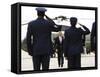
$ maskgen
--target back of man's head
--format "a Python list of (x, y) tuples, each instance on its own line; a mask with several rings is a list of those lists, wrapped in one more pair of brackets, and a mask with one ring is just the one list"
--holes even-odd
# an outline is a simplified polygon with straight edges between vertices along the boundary
[(42, 7), (38, 7), (37, 9), (36, 7), (37, 13), (37, 15), (41, 17), (44, 17), (45, 13), (47, 10), (46, 9)]
[(77, 23), (77, 18), (76, 17), (72, 17), (71, 16), (70, 21), (71, 26), (75, 27)]
[(40, 16), (44, 17), (45, 13), (46, 12), (37, 11), (37, 15)]

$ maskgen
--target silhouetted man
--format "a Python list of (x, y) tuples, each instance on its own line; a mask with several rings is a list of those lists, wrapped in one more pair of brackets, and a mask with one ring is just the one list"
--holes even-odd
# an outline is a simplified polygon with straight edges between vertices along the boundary
[(94, 52), (96, 51), (96, 45), (97, 38), (96, 34), (97, 36), (96, 29), (95, 21), (92, 26), (91, 35), (91, 51)]
[[(27, 44), (29, 55), (31, 55), (33, 60), (33, 64), (34, 70), (40, 70), (40, 66), (42, 65), (42, 70), (48, 70), (49, 68), (50, 55), (52, 54), (52, 48), (51, 33), (53, 31), (59, 31), (61, 30), (61, 26), (57, 27), (59, 26), (55, 26), (55, 24), (50, 18), (45, 15), (45, 11), (47, 11), (45, 8), (41, 7), (37, 8), (36, 7), (38, 18), (36, 20), (32, 21), (28, 24), (27, 37)], [(46, 18), (47, 19), (44, 19), (44, 15)]]
[(81, 23), (80, 26), (81, 26), (85, 29), (83, 30), (80, 28), (76, 28), (77, 20), (77, 18), (75, 17), (71, 17), (70, 20), (71, 27), (69, 29), (65, 30), (65, 34), (64, 47), (64, 53), (68, 60), (68, 68), (71, 69), (79, 69), (81, 65), (81, 52), (83, 52), (82, 37), (83, 33), (85, 35), (90, 33), (89, 29), (83, 25)]
[(58, 37), (55, 38), (55, 46), (57, 54), (58, 60), (58, 65), (59, 67), (63, 67), (64, 60), (63, 53), (63, 49), (62, 51), (63, 47), (63, 39), (64, 39), (62, 34), (63, 33), (59, 32)]

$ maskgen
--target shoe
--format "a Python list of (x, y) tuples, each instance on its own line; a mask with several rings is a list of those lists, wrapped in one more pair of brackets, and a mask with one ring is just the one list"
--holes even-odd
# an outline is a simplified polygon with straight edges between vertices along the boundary
[(59, 65), (58, 65), (59, 67), (61, 66)]
[(60, 66), (63, 67), (63, 65)]

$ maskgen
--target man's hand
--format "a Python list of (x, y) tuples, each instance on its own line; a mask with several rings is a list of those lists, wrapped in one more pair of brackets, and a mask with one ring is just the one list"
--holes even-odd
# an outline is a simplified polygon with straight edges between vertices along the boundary
[(28, 51), (28, 53), (31, 57), (33, 53), (32, 52), (32, 51)]
[(85, 26), (83, 24), (77, 23), (81, 26)]

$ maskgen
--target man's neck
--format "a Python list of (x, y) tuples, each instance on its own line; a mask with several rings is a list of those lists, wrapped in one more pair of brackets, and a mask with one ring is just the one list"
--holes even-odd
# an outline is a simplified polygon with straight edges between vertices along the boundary
[(45, 18), (42, 16), (38, 16), (38, 18)]
[(76, 28), (76, 26), (71, 26), (72, 28)]

